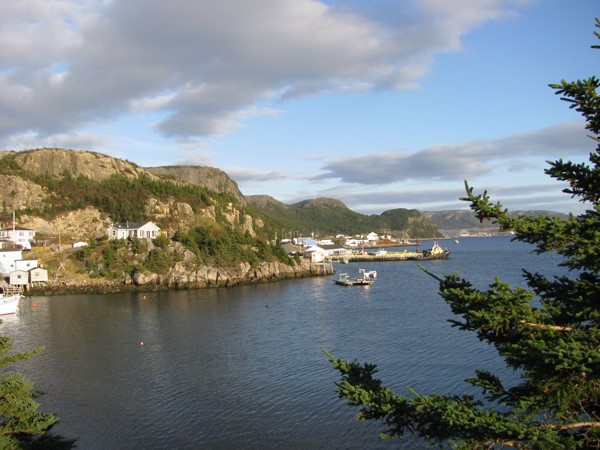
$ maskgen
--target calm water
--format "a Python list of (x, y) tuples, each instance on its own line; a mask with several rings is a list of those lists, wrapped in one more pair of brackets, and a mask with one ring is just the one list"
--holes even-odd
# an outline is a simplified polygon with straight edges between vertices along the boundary
[[(252, 448), (322, 448), (327, 449), (424, 448), (423, 444), (413, 439), (380, 441), (377, 436), (382, 430), (378, 423), (362, 423), (353, 418), (356, 411), (338, 399), (334, 383), (339, 378), (322, 351), (379, 365), (379, 377), (400, 393), (407, 386), (423, 392), (464, 393), (469, 387), (461, 380), (473, 375), (473, 368), (490, 369), (514, 377), (490, 347), (478, 341), (474, 335), (453, 329), (447, 321), (453, 315), (437, 293), (437, 282), (419, 270), (413, 261), (339, 265), (336, 270), (357, 274), (360, 267), (377, 270), (379, 279), (372, 287), (342, 287), (334, 284), (331, 277), (296, 280), (254, 286), (190, 291), (86, 296), (26, 297), (17, 316), (5, 318), (0, 333), (14, 338), (16, 351), (46, 345), (45, 353), (17, 366), (42, 392), (42, 410), (55, 412), (61, 419), (54, 432), (75, 439), (81, 449)], [(438, 274), (457, 272), (482, 288), (493, 282), (496, 273), (507, 281), (523, 285), (521, 266), (553, 274), (560, 257), (553, 255), (531, 255), (531, 247), (502, 238), (471, 238), (441, 242), (453, 252), (449, 260), (425, 262), (428, 268)]]

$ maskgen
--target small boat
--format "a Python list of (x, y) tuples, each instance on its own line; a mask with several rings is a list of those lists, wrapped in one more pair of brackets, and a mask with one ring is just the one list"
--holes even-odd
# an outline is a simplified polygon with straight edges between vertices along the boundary
[(343, 286), (366, 285), (372, 285), (375, 281), (377, 275), (376, 271), (367, 271), (364, 269), (359, 269), (360, 276), (355, 278), (351, 277), (346, 273), (340, 273), (337, 279), (332, 280), (337, 284)]
[(7, 286), (0, 286), (0, 315), (4, 315), (15, 314), (18, 306), (19, 302), (21, 296), (19, 291), (15, 288), (5, 287)]

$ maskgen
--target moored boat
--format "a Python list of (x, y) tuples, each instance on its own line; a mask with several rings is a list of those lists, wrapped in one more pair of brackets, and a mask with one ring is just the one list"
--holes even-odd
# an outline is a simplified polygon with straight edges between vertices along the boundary
[(444, 249), (435, 241), (432, 248), (428, 250), (424, 250), (408, 257), (407, 259), (412, 260), (426, 260), (447, 259), (450, 255), (450, 250)]
[(19, 302), (21, 296), (18, 290), (12, 288), (0, 286), (0, 315), (7, 315), (16, 313)]
[(360, 276), (355, 278), (351, 277), (346, 273), (339, 273), (338, 278), (333, 280), (336, 284), (344, 286), (365, 285), (371, 285), (374, 283), (377, 276), (377, 271), (367, 271), (364, 269), (359, 269)]

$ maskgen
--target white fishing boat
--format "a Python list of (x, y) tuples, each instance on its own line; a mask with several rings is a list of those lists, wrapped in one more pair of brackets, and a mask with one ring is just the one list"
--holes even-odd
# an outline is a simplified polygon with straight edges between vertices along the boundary
[(364, 269), (359, 269), (360, 276), (355, 278), (351, 277), (346, 273), (340, 273), (337, 279), (333, 280), (336, 284), (344, 286), (365, 285), (371, 285), (374, 283), (377, 276), (377, 271), (367, 271)]
[(0, 315), (7, 315), (16, 313), (19, 302), (21, 295), (19, 291), (15, 288), (10, 287), (6, 286), (0, 286)]

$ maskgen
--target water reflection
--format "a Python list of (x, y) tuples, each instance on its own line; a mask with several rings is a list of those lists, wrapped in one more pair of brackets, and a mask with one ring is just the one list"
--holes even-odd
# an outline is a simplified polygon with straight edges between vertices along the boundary
[[(378, 364), (383, 381), (403, 393), (406, 385), (423, 392), (463, 392), (468, 388), (462, 381), (477, 367), (497, 371), (505, 367), (492, 348), (479, 342), (474, 335), (458, 331), (446, 322), (451, 316), (448, 306), (437, 296), (437, 283), (411, 262), (377, 263), (378, 281), (370, 287), (336, 287), (330, 277), (222, 289), (134, 294), (26, 298), (17, 316), (8, 318), (1, 326), (2, 333), (13, 336), (17, 350), (46, 345), (43, 355), (19, 366), (27, 377), (35, 381), (37, 387), (47, 393), (40, 399), (45, 409), (57, 412), (61, 420), (55, 430), (62, 435), (78, 437), (80, 448), (399, 448), (422, 448), (415, 440), (382, 442), (377, 439), (381, 425), (354, 421), (354, 411), (337, 398), (334, 383), (338, 379), (321, 350), (325, 348), (334, 355)], [(530, 259), (529, 248), (506, 249), (506, 241), (483, 240), (478, 243), (464, 240), (448, 261), (428, 261), (428, 268), (440, 274), (458, 271), (485, 287), (499, 269), (508, 278), (520, 280), (520, 268), (513, 263)], [(532, 259), (546, 268), (549, 261)], [(343, 271), (358, 271), (352, 264)]]

